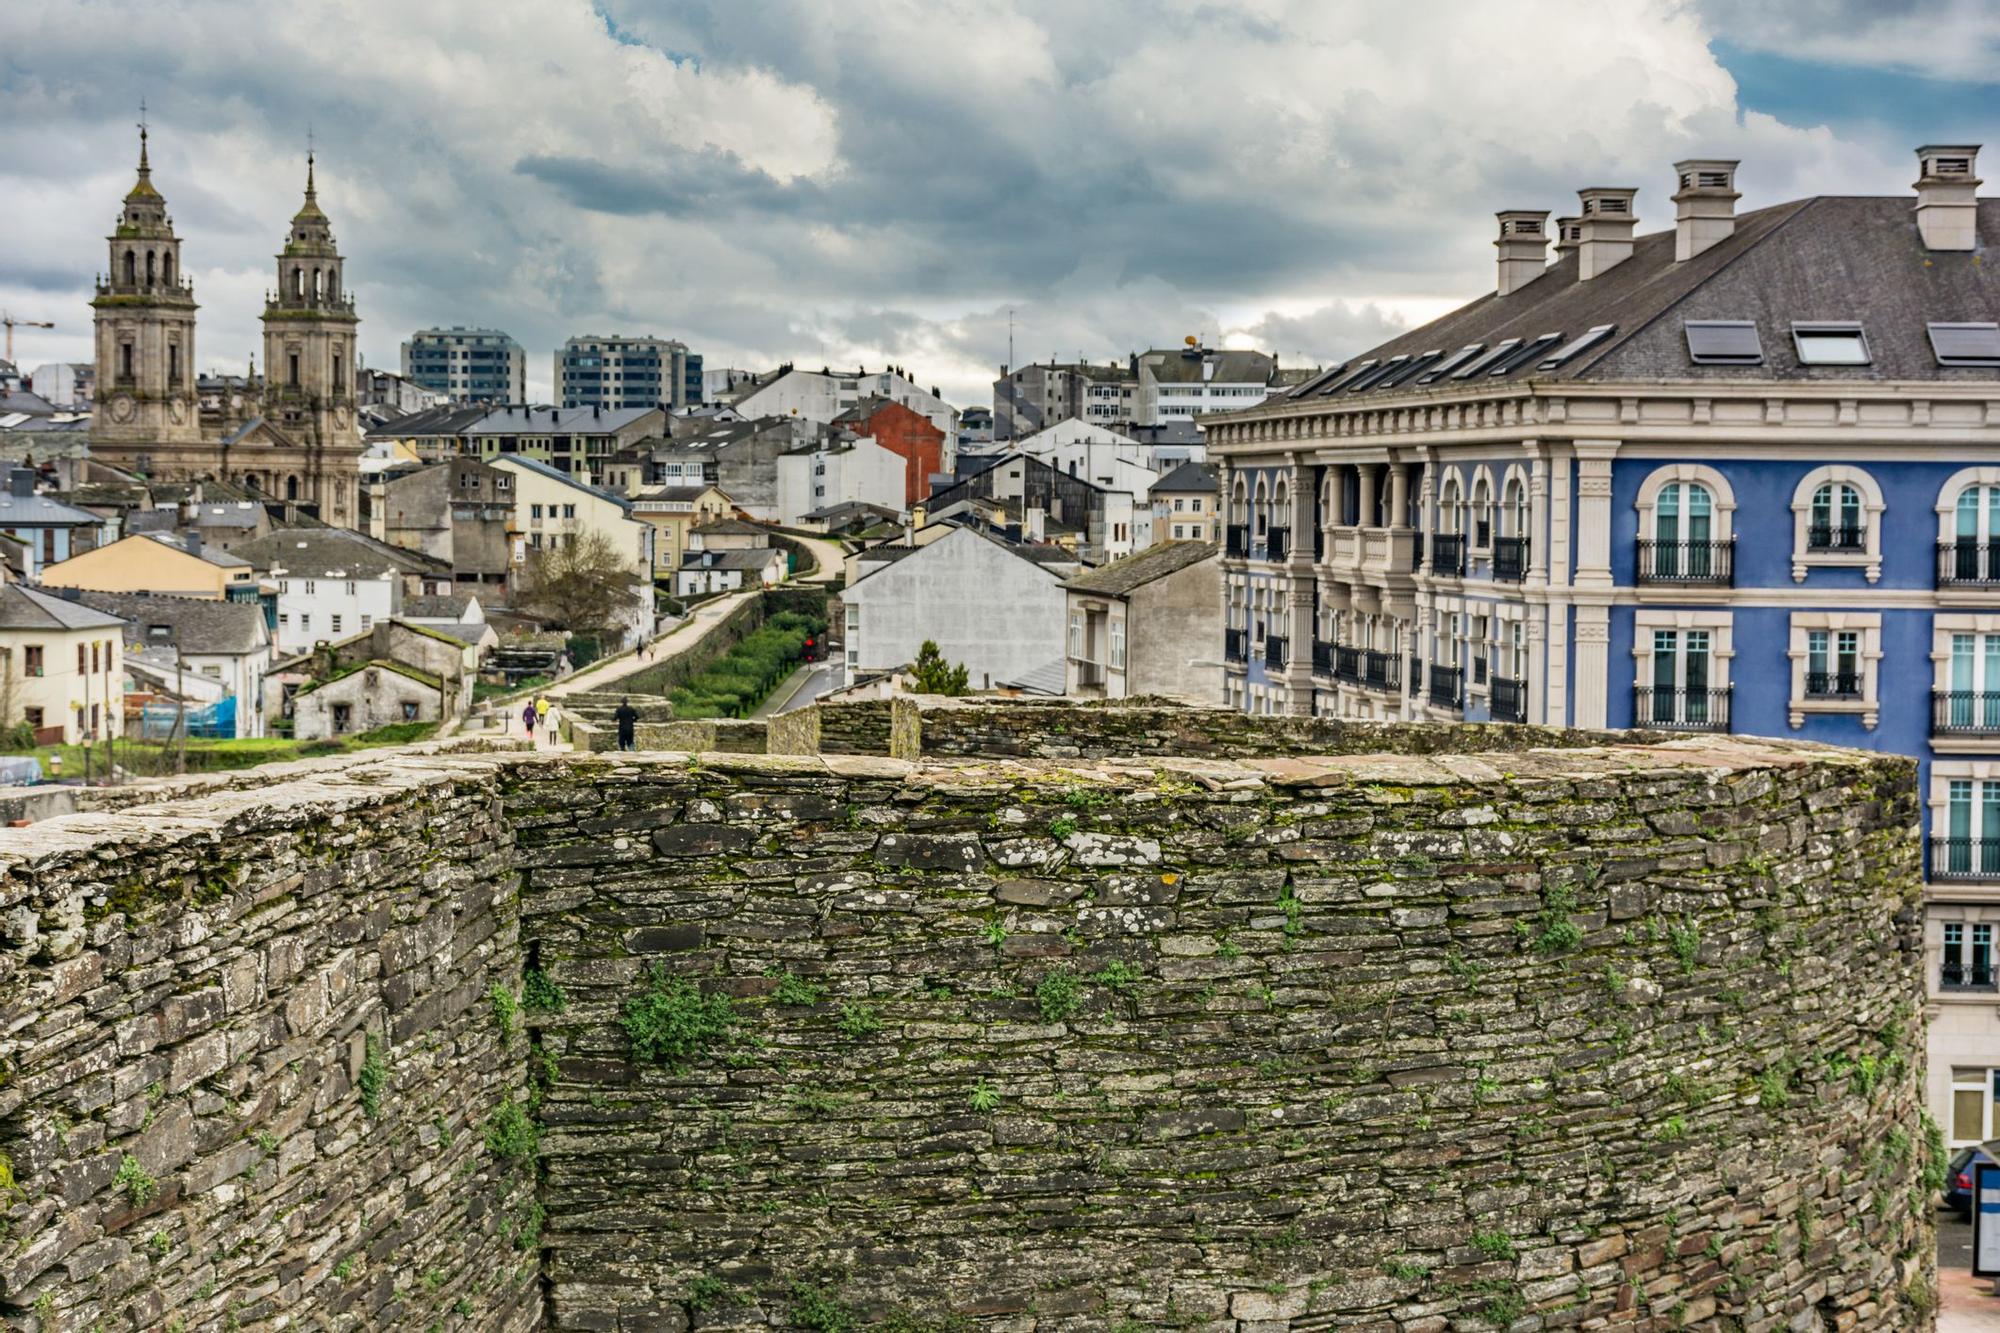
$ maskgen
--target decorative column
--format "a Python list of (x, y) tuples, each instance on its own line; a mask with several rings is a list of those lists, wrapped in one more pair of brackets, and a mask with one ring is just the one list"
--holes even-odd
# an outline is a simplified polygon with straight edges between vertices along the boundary
[(1408, 528), (1408, 492), (1409, 466), (1407, 462), (1397, 461), (1391, 465), (1390, 482), (1390, 522), (1388, 526), (1394, 529)]
[(1364, 527), (1374, 526), (1373, 519), (1376, 495), (1376, 464), (1363, 464), (1358, 467), (1358, 503), (1357, 526)]
[(1287, 711), (1294, 715), (1311, 716), (1314, 690), (1311, 672), (1311, 645), (1317, 631), (1315, 574), (1312, 566), (1313, 536), (1317, 522), (1317, 492), (1310, 469), (1295, 462), (1289, 472), (1291, 543), (1285, 567), (1286, 596), (1290, 605), (1289, 625), (1290, 655), (1283, 677), (1287, 694)]
[(1529, 539), (1528, 582), (1538, 585), (1546, 583), (1550, 550), (1548, 506), (1549, 465), (1538, 440), (1530, 438), (1522, 442), (1529, 457), (1529, 532), (1521, 534)]
[(1609, 646), (1609, 615), (1613, 586), (1610, 557), (1612, 464), (1619, 447), (1619, 441), (1578, 441), (1574, 447), (1577, 464), (1577, 505), (1575, 604), (1577, 620), (1574, 674), (1571, 683), (1575, 721), (1581, 728), (1606, 726), (1610, 685)]

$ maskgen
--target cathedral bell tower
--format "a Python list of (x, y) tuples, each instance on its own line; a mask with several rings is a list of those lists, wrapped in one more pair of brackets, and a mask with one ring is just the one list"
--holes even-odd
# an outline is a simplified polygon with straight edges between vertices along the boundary
[(294, 218), (277, 262), (277, 289), (269, 295), (264, 313), (264, 418), (302, 451), (297, 471), (286, 478), (284, 498), (314, 504), (320, 518), (345, 526), (358, 517), (358, 460), (363, 447), (355, 407), (355, 355), (357, 318), (352, 300), (341, 288), (343, 264), (328, 219), (317, 203), (313, 156), (309, 152), (304, 204)]
[(151, 182), (146, 128), (142, 121), (137, 182), (126, 197), (115, 231), (108, 239), (109, 269), (96, 283), (93, 301), (98, 405), (92, 420), (90, 446), (94, 455), (121, 466), (149, 469), (158, 475), (175, 465), (179, 452), (200, 447), (202, 440), (195, 375), (196, 304), (181, 265), (180, 246), (162, 196)]

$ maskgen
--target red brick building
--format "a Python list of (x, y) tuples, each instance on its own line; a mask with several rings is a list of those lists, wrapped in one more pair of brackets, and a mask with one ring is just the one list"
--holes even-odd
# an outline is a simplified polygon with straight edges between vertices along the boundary
[(872, 441), (905, 459), (905, 505), (927, 500), (931, 493), (930, 476), (942, 469), (944, 434), (925, 416), (887, 398), (870, 395), (837, 416), (834, 423)]

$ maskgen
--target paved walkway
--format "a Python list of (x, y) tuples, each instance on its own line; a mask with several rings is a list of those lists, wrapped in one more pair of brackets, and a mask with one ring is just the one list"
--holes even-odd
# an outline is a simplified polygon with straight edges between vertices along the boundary
[(2000, 1333), (2000, 1296), (1994, 1295), (1994, 1279), (1976, 1279), (1971, 1276), (1971, 1227), (1947, 1212), (1938, 1212), (1938, 1282), (1939, 1288), (1938, 1333)]

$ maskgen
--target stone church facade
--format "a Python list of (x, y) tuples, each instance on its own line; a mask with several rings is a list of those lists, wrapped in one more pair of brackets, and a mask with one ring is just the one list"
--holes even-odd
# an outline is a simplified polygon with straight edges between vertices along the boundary
[(311, 155), (303, 204), (290, 226), (277, 260), (277, 283), (263, 312), (265, 376), (246, 412), (204, 429), (197, 392), (194, 353), (196, 303), (180, 262), (180, 245), (161, 194), (152, 183), (143, 128), (139, 175), (108, 244), (110, 266), (93, 299), (98, 364), (107, 369), (101, 409), (93, 417), (90, 445), (93, 458), (161, 480), (228, 480), (338, 526), (352, 526), (358, 519), (359, 459), (363, 446), (355, 399), (356, 317), (352, 296), (341, 287), (344, 263), (317, 195)]

